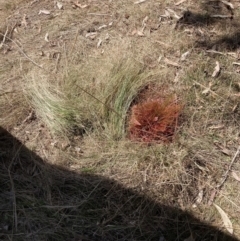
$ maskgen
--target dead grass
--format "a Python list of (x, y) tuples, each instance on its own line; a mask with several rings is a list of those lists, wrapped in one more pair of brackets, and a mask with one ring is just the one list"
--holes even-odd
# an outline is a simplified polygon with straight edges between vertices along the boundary
[[(16, 175), (13, 179), (17, 207), (5, 204), (10, 198), (9, 189), (13, 188), (11, 178), (3, 165), (0, 179), (9, 186), (3, 192), (4, 202), (0, 204), (4, 213), (4, 220), (1, 225), (2, 231), (7, 224), (6, 237), (10, 240), (63, 240), (68, 237), (85, 240), (159, 240), (157, 226), (160, 230), (171, 229), (170, 225), (163, 226), (167, 218), (172, 219), (176, 213), (172, 208), (167, 215), (163, 210), (156, 214), (153, 206), (162, 204), (190, 212), (201, 221), (219, 228), (223, 227), (221, 217), (214, 207), (208, 205), (217, 186), (221, 181), (239, 145), (239, 68), (234, 62), (238, 62), (238, 43), (236, 39), (239, 17), (237, 6), (233, 20), (211, 17), (217, 7), (221, 14), (229, 14), (222, 2), (220, 7), (209, 1), (197, 4), (193, 1), (187, 1), (176, 7), (172, 1), (147, 1), (141, 4), (135, 4), (131, 1), (116, 1), (88, 2), (89, 7), (73, 9), (70, 3), (64, 2), (64, 10), (59, 10), (47, 1), (35, 2), (31, 7), (24, 2), (19, 6), (11, 7), (12, 15), (5, 24), (20, 23), (26, 13), (28, 17), (26, 25), (17, 26), (11, 37), (17, 44), (10, 41), (5, 42), (0, 63), (0, 115), (1, 126), (9, 130), (28, 147), (36, 152), (49, 163), (60, 163), (71, 170), (85, 174), (79, 179), (67, 178), (69, 171), (60, 171), (52, 167), (48, 170), (45, 164), (39, 164), (28, 158), (23, 158), (30, 170), (22, 168), (17, 171), (17, 166), (25, 166), (15, 158), (13, 166), (9, 167)], [(153, 144), (149, 146), (127, 140), (126, 124), (131, 106), (141, 98), (142, 90), (152, 82), (179, 96), (184, 106), (174, 142), (168, 145)], [(240, 238), (238, 181), (229, 177), (214, 198), (214, 202), (226, 212), (233, 224), (235, 237)], [(176, 25), (177, 20), (170, 11), (170, 17), (159, 17), (164, 14), (166, 7), (173, 9), (179, 17), (187, 9), (192, 13)], [(173, 227), (179, 236), (169, 236), (169, 240), (185, 240), (184, 228), (188, 231), (186, 219), (182, 228)], [(221, 71), (217, 77), (211, 77), (217, 61), (220, 63)], [(114, 180), (120, 183), (109, 187), (108, 181), (101, 187), (102, 178)], [(51, 15), (38, 14), (39, 10), (45, 8), (51, 10)], [(138, 192), (154, 201), (149, 202), (143, 199), (138, 200)], [(239, 163), (237, 159), (232, 169), (239, 174)], [(203, 191), (203, 199), (193, 208), (198, 196)], [(152, 97), (158, 96), (158, 88), (152, 88)], [(205, 233), (194, 230), (193, 234), (200, 235), (196, 240), (204, 240), (199, 237)], [(26, 119), (33, 110), (37, 118)], [(148, 221), (158, 219), (163, 216), (160, 223)], [(96, 179), (84, 175), (99, 175)], [(34, 188), (34, 181), (38, 183), (39, 189)], [(49, 42), (45, 41), (46, 32), (49, 36)], [(19, 48), (27, 54), (28, 60), (22, 53)], [(185, 60), (183, 54), (189, 51)], [(180, 224), (182, 219), (177, 219), (176, 223)], [(114, 202), (122, 198), (124, 202)], [(134, 192), (127, 193), (130, 187)], [(39, 68), (33, 62), (43, 67)], [(31, 195), (32, 190), (37, 194)]]

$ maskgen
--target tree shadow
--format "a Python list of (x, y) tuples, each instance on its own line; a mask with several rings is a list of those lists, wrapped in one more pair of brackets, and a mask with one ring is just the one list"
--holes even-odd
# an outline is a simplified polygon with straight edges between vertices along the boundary
[(208, 0), (204, 0), (200, 5), (201, 13), (195, 13), (189, 10), (184, 12), (182, 18), (179, 19), (176, 26), (182, 29), (189, 26), (196, 27), (208, 27), (213, 26), (225, 32), (228, 30), (228, 33), (218, 36), (212, 36), (211, 34), (203, 37), (204, 41), (197, 39), (196, 42), (196, 47), (199, 47), (209, 49), (214, 48), (214, 50), (222, 51), (225, 50), (229, 51), (233, 51), (239, 48), (240, 46), (239, 20), (234, 14), (234, 10), (228, 5), (222, 1), (216, 0), (217, 1)]
[(210, 15), (220, 15), (218, 14), (225, 15), (229, 15), (229, 14), (233, 16), (234, 14), (233, 9), (228, 5), (222, 1), (218, 0), (206, 0), (201, 2), (201, 6), (202, 10), (206, 12)]
[(237, 239), (197, 219), (190, 214), (175, 207), (168, 206), (163, 203), (158, 203), (145, 195), (125, 187), (113, 180), (93, 174), (81, 174), (72, 172), (66, 169), (48, 164), (32, 151), (28, 149), (8, 132), (0, 127), (0, 186), (1, 190), (0, 197), (0, 240), (50, 240), (85, 241), (146, 240), (184, 240), (193, 234), (194, 238), (190, 240), (220, 240), (237, 241)]
[(218, 23), (223, 23), (227, 20), (229, 19), (233, 20), (234, 14), (233, 10), (227, 5), (225, 4), (221, 1), (215, 0), (217, 1), (213, 1), (205, 0), (207, 1), (202, 1), (200, 4), (201, 13), (195, 13), (189, 10), (185, 11), (183, 14), (182, 18), (179, 19), (178, 22), (179, 25), (183, 25), (202, 26), (207, 26)]
[(203, 14), (199, 13), (195, 13), (189, 10), (185, 11), (180, 19), (178, 20), (177, 25), (178, 28), (183, 28), (187, 26), (196, 26), (194, 27), (205, 26), (211, 25), (215, 23), (216, 23), (217, 19), (210, 16), (210, 14), (206, 13)]
[(213, 49), (219, 51), (227, 50), (228, 51), (232, 51), (236, 50), (240, 48), (240, 32), (235, 32), (230, 35), (224, 35), (217, 39), (212, 41), (208, 41), (198, 42), (197, 47), (200, 47), (208, 49)]

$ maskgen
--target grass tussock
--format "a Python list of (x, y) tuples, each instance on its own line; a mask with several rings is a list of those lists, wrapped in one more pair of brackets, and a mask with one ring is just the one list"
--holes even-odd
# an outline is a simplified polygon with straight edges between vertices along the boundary
[(117, 63), (96, 83), (92, 82), (91, 77), (92, 73), (89, 74), (84, 71), (73, 71), (65, 76), (61, 79), (47, 79), (46, 75), (38, 74), (38, 78), (35, 77), (36, 73), (31, 74), (27, 76), (27, 81), (26, 94), (34, 107), (39, 118), (43, 120), (51, 130), (60, 133), (72, 133), (76, 129), (80, 129), (84, 132), (95, 130), (101, 135), (111, 139), (118, 139), (126, 136), (126, 121), (130, 106), (140, 92), (150, 83), (160, 77), (160, 73), (156, 71), (152, 71), (146, 72), (143, 65), (130, 58), (126, 59), (122, 59)]
[[(58, 84), (56, 81), (54, 86), (44, 75), (40, 75), (36, 78), (36, 73), (29, 77), (27, 83), (27, 88), (25, 89), (25, 93), (34, 109), (37, 115), (53, 132), (65, 134), (71, 132), (75, 124), (76, 116), (74, 112), (74, 106), (67, 106), (67, 98), (65, 94), (61, 90), (58, 86)], [(79, 125), (82, 123), (80, 121)]]
[(114, 67), (111, 72), (109, 76), (109, 80), (106, 85), (105, 93), (104, 110), (104, 117), (106, 121), (107, 131), (110, 135), (117, 139), (126, 136), (126, 121), (129, 110), (132, 103), (142, 89), (155, 79), (156, 79), (156, 73), (149, 71), (148, 73), (144, 71), (142, 64), (137, 64), (134, 60), (128, 59), (127, 61), (123, 60), (121, 64)]

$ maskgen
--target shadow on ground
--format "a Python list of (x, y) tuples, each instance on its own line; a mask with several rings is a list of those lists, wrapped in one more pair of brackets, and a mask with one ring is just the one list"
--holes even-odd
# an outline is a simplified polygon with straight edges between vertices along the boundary
[(214, 50), (222, 51), (226, 50), (229, 51), (233, 51), (239, 49), (240, 45), (239, 18), (234, 13), (235, 9), (233, 9), (225, 3), (231, 4), (231, 2), (223, 1), (217, 1), (207, 0), (201, 2), (200, 7), (200, 12), (193, 12), (189, 10), (184, 12), (182, 18), (178, 20), (177, 27), (182, 29), (187, 28), (190, 26), (198, 28), (199, 27), (205, 29), (211, 26), (217, 27), (213, 32), (219, 29), (223, 34), (218, 36), (215, 34), (200, 34), (200, 39), (198, 38), (196, 42), (196, 47), (199, 47), (209, 49), (214, 48)]
[(145, 195), (124, 187), (115, 181), (99, 176), (91, 174), (78, 174), (56, 166), (49, 165), (33, 152), (29, 150), (4, 129), (0, 128), (0, 186), (1, 190), (0, 197), (0, 240), (34, 240), (38, 241), (43, 240), (91, 241), (142, 240), (184, 240), (192, 234), (196, 238), (187, 240), (221, 240), (236, 241), (238, 240), (212, 227), (206, 223), (201, 222), (188, 213), (176, 208), (167, 206), (162, 203), (156, 203)]

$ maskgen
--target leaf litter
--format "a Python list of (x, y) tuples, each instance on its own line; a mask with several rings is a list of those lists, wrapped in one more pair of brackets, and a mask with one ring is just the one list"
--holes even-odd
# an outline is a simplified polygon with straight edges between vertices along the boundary
[(225, 211), (220, 207), (217, 204), (213, 203), (213, 204), (219, 213), (222, 219), (224, 225), (227, 230), (230, 234), (233, 234), (233, 227), (232, 223), (229, 218)]

